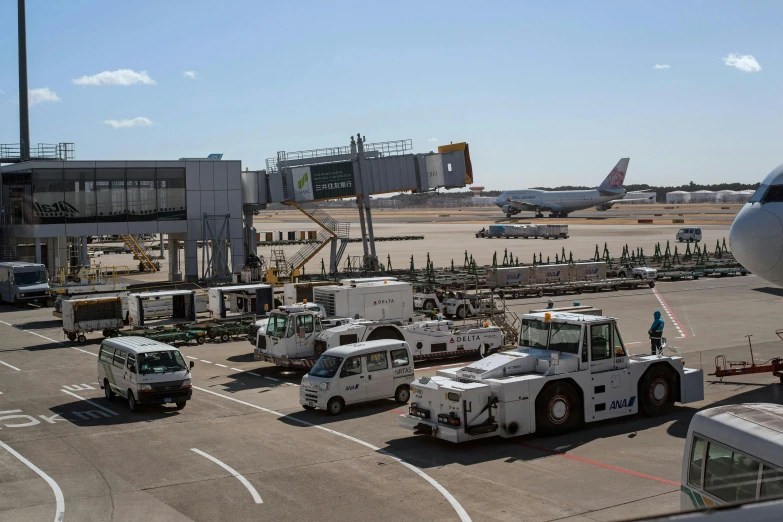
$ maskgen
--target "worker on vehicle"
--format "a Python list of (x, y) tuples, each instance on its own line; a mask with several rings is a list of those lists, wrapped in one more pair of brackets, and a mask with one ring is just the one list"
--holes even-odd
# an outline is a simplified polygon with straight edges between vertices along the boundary
[(654, 311), (654, 320), (648, 332), (651, 342), (651, 355), (658, 355), (662, 345), (662, 338), (664, 327), (664, 321), (662, 320), (660, 311)]
[(255, 251), (251, 251), (246, 260), (246, 267), (259, 267), (261, 266), (261, 262), (257, 255)]
[(554, 308), (554, 303), (552, 299), (549, 299), (548, 302), (546, 309), (550, 309)]

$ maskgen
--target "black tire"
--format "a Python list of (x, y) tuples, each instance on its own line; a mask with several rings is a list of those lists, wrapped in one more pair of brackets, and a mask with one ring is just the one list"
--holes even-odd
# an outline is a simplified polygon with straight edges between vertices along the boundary
[(213, 332), (208, 332), (207, 335), (208, 336), (210, 340), (214, 340), (217, 336), (218, 335)]
[(652, 288), (656, 287), (655, 286), (655, 281), (650, 281), (649, 283), (649, 287)]
[(115, 399), (115, 394), (111, 388), (109, 383), (107, 379), (104, 379), (103, 386), (104, 384), (104, 391), (105, 397), (107, 401), (111, 402)]
[(464, 305), (460, 305), (457, 309), (456, 311), (456, 315), (458, 319), (463, 320), (467, 317), (467, 311), (465, 306)]
[(85, 335), (81, 334), (79, 336), (78, 334), (77, 340), (79, 344), (85, 344), (87, 340)]
[(520, 297), (520, 293), (518, 291), (514, 291), (513, 293), (512, 291), (512, 298), (514, 299), (518, 299)]
[(128, 396), (127, 400), (128, 404), (128, 408), (131, 413), (133, 413), (137, 412), (139, 408), (138, 404), (134, 398), (132, 390), (129, 389), (127, 390)]
[(68, 333), (67, 336), (68, 338), (71, 342), (76, 341), (77, 337), (75, 333)]
[(205, 336), (198, 336), (196, 339), (197, 344), (199, 345), (203, 345), (205, 342)]
[(104, 329), (102, 333), (103, 337), (107, 338), (110, 337), (111, 333), (111, 331), (107, 329)]
[(436, 307), (434, 301), (430, 300), (426, 300), (424, 304), (424, 310), (432, 312)]
[(673, 406), (675, 397), (674, 388), (676, 380), (671, 370), (663, 366), (654, 366), (646, 372), (639, 385), (638, 391), (640, 402), (640, 409), (646, 416), (653, 417), (663, 415), (671, 411)]
[(230, 336), (227, 334), (222, 334), (221, 337), (221, 342), (227, 342), (230, 340)]
[(613, 285), (612, 287), (612, 291), (619, 291), (620, 287), (619, 285)]
[(119, 334), (117, 330), (112, 330), (110, 334), (111, 339), (112, 338), (115, 338), (119, 336)]
[(184, 408), (186, 408), (185, 407), (187, 403), (186, 401), (179, 401), (175, 403), (176, 409), (180, 410)]
[(395, 401), (399, 404), (407, 404), (410, 399), (410, 390), (409, 385), (405, 384), (398, 387), (395, 392)]
[(327, 410), (331, 416), (336, 416), (342, 413), (344, 409), (345, 404), (342, 398), (338, 397), (333, 397), (328, 401), (327, 406)]
[(571, 431), (577, 427), (582, 417), (582, 406), (579, 395), (571, 384), (564, 381), (559, 381), (548, 385), (538, 396), (536, 400), (536, 431), (547, 433), (563, 433)]
[(544, 293), (542, 289), (538, 289), (537, 293), (537, 297), (543, 297)]
[(308, 411), (312, 411), (316, 409), (315, 407), (307, 405), (302, 405), (303, 409), (307, 410)]
[(576, 287), (576, 292), (577, 294), (581, 294), (583, 293), (583, 289), (580, 285), (580, 287)]

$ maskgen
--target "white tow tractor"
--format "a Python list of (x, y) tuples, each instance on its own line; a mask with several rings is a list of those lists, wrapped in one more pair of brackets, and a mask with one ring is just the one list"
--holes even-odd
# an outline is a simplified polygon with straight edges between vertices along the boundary
[(504, 314), (501, 302), (493, 298), (491, 294), (482, 294), (478, 295), (474, 294), (467, 294), (462, 297), (449, 298), (444, 301), (442, 310), (445, 317), (450, 318), (455, 316), (459, 319), (463, 319), (480, 315)]
[(646, 266), (638, 265), (638, 266), (631, 263), (622, 263), (619, 267), (607, 269), (607, 277), (632, 278), (654, 281), (657, 277), (657, 270)]
[(266, 334), (262, 339), (259, 331), (259, 340), (253, 358), (286, 367), (311, 368), (320, 355), (328, 349), (354, 343), (387, 339), (405, 341), (409, 344), (415, 359), (441, 358), (475, 354), (487, 356), (503, 347), (504, 337), (500, 329), (493, 326), (464, 326), (455, 328), (452, 321), (422, 321), (403, 325), (400, 321), (351, 320), (341, 325), (326, 329), (317, 313), (298, 308), (283, 307), (270, 314)]
[(560, 432), (572, 430), (582, 422), (593, 422), (635, 414), (640, 411), (651, 417), (669, 412), (674, 402), (687, 403), (704, 400), (703, 370), (685, 368), (682, 356), (627, 355), (616, 319), (610, 317), (557, 313), (537, 313), (521, 316), (519, 349), (492, 355), (462, 368), (439, 370), (436, 376), (416, 379), (411, 385), (411, 405), (408, 413), (400, 416), (399, 425), (415, 432), (454, 442), (460, 442), (493, 436), (510, 437), (537, 432)]

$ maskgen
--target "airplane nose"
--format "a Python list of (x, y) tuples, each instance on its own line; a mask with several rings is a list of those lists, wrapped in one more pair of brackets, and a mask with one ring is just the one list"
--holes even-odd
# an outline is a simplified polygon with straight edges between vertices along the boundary
[(777, 216), (760, 208), (756, 205), (746, 205), (736, 217), (730, 229), (729, 236), (730, 248), (736, 259), (746, 268), (759, 275), (770, 270), (777, 265), (783, 252), (783, 225)]

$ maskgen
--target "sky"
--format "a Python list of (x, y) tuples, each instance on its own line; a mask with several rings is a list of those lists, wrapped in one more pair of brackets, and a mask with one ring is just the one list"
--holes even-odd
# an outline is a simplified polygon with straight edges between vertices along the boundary
[[(475, 183), (490, 189), (517, 189), (535, 186), (598, 185), (622, 156), (631, 158), (626, 182), (662, 185), (758, 181), (783, 160), (783, 48), (780, 29), (783, 7), (781, 1), (595, 2), (381, 2), (141, 0), (131, 2), (27, 0), (28, 68), (32, 143), (76, 142), (76, 160), (161, 160), (221, 153), (257, 170), (278, 152), (347, 145), (358, 131), (370, 142), (412, 139), (414, 152), (427, 152), (449, 142), (469, 142)], [(16, 1), (0, 2), (0, 72), (0, 143), (19, 143)]]

